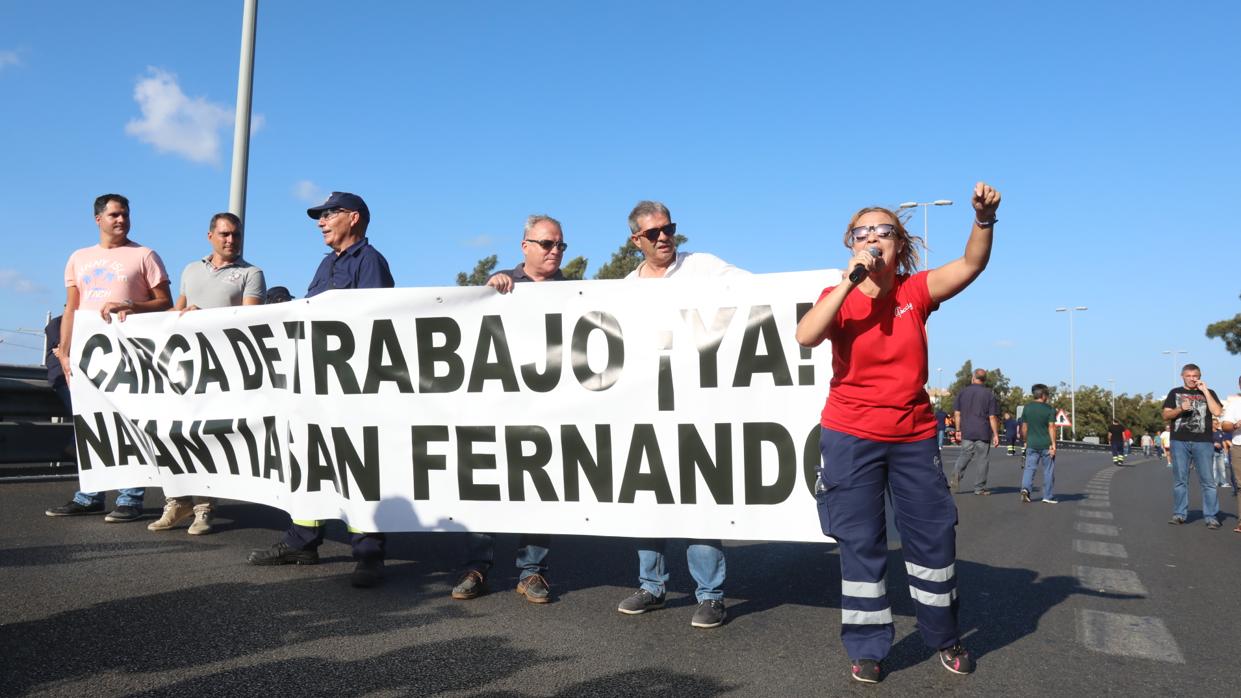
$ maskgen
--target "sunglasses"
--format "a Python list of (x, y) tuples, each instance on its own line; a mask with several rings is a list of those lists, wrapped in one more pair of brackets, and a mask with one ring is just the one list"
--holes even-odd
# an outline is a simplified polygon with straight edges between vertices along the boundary
[(562, 241), (542, 240), (525, 239), (524, 242), (532, 243), (540, 246), (545, 251), (549, 251), (554, 248), (562, 252), (567, 249), (567, 243)]
[(318, 220), (326, 220), (331, 218), (338, 214), (346, 211), (346, 209), (338, 208), (334, 209), (329, 209), (321, 211), (318, 216)]
[(850, 231), (854, 243), (866, 241), (872, 232), (880, 239), (888, 239), (893, 237), (896, 232), (896, 227), (891, 224), (878, 224), (880, 225), (859, 226), (852, 228)]
[(661, 234), (666, 235), (670, 238), (674, 237), (676, 233), (677, 223), (669, 223), (667, 225), (638, 232), (637, 235), (643, 236), (649, 241), (653, 243), (657, 241)]

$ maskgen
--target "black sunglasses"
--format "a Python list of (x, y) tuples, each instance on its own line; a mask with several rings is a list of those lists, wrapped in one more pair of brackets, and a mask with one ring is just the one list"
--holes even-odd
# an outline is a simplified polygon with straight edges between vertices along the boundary
[(657, 241), (661, 234), (666, 234), (670, 239), (676, 235), (677, 223), (669, 223), (667, 225), (638, 232), (637, 234), (644, 237), (649, 241), (653, 243)]
[(525, 239), (524, 241), (538, 245), (545, 251), (550, 251), (553, 247), (562, 252), (567, 249), (567, 243), (562, 241), (542, 240)]

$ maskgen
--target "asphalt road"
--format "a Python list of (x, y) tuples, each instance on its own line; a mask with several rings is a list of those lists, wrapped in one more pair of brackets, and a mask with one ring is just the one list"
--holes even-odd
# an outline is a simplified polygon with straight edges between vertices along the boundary
[[(100, 517), (51, 519), (42, 510), (70, 498), (74, 482), (0, 484), (0, 695), (141, 695), (756, 696), (876, 694), (1051, 695), (1090, 693), (1138, 696), (1235, 695), (1241, 535), (1235, 534), (1237, 500), (1221, 489), (1222, 530), (1208, 531), (1201, 520), (1196, 479), (1191, 486), (1191, 521), (1185, 526), (1170, 526), (1170, 471), (1159, 461), (1135, 456), (1125, 468), (1113, 468), (1107, 454), (1064, 452), (1056, 470), (1059, 505), (1020, 503), (1018, 458), (993, 454), (989, 497), (959, 495), (959, 573), (962, 635), (980, 661), (977, 674), (961, 678), (944, 670), (918, 637), (895, 535), (888, 579), (898, 636), (881, 685), (863, 686), (848, 679), (848, 661), (839, 640), (839, 566), (831, 544), (728, 543), (728, 624), (708, 631), (689, 626), (694, 600), (681, 544), (670, 546), (671, 589), (669, 606), (637, 617), (621, 616), (614, 606), (636, 586), (636, 555), (627, 539), (560, 536), (553, 542), (551, 578), (555, 603), (532, 606), (512, 592), (517, 571), (502, 564), (491, 573), (492, 593), (467, 603), (449, 599), (464, 541), (460, 534), (392, 535), (386, 584), (373, 590), (350, 588), (351, 561), (344, 531), (334, 523), (319, 566), (258, 568), (245, 563), (246, 551), (273, 543), (287, 521), (280, 512), (249, 504), (224, 502), (217, 534), (149, 533), (144, 524), (105, 524)], [(516, 536), (500, 536), (497, 561), (512, 560)], [(149, 521), (164, 499), (153, 490), (147, 498)]]

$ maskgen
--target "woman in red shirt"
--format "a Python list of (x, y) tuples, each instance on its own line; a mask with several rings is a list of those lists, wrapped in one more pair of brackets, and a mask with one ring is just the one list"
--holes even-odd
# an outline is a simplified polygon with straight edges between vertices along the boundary
[(865, 208), (852, 216), (843, 240), (853, 254), (846, 271), (861, 267), (867, 274), (856, 282), (845, 276), (839, 285), (825, 289), (814, 307), (799, 322), (796, 336), (800, 345), (812, 347), (831, 340), (833, 377), (821, 418), (823, 463), (816, 492), (823, 531), (838, 540), (842, 583), (842, 638), (852, 664), (851, 677), (870, 684), (883, 678), (880, 664), (889, 652), (895, 635), (886, 587), (887, 540), (884, 507), (884, 490), (890, 490), (920, 631), (925, 642), (936, 650), (945, 669), (963, 675), (974, 671), (974, 660), (960, 644), (955, 569), (956, 507), (938, 462), (934, 415), (924, 386), (928, 379), (926, 319), (939, 304), (963, 291), (984, 269), (989, 259), (1000, 193), (980, 181), (972, 192), (975, 221), (963, 256), (928, 272), (917, 272), (919, 238), (910, 235), (893, 212), (883, 208)]

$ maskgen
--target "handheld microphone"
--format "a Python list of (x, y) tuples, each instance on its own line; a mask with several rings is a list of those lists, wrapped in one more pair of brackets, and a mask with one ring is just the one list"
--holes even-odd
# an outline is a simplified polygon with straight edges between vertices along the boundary
[[(854, 283), (859, 283), (868, 276), (868, 270), (860, 263), (855, 265), (854, 269), (848, 275), (849, 280)], [(882, 251), (876, 246), (872, 246), (867, 249), (868, 254), (875, 258), (881, 257)]]

